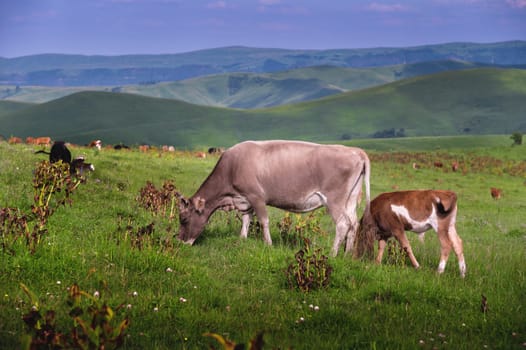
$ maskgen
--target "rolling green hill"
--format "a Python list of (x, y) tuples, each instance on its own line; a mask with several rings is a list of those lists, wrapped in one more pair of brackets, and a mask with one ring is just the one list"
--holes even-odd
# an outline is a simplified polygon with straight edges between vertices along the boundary
[(41, 103), (83, 91), (113, 91), (138, 94), (153, 97), (175, 99), (201, 105), (250, 109), (269, 107), (312, 100), (334, 94), (376, 86), (403, 79), (440, 72), (485, 67), (485, 65), (450, 60), (380, 67), (364, 68), (351, 68), (331, 66), (320, 66), (301, 68), (274, 73), (230, 73), (214, 75), (179, 81), (153, 84), (130, 85), (115, 87), (80, 87), (6, 86), (0, 93), (0, 99), (37, 103)]
[(5, 115), (0, 118), (0, 133), (21, 136), (46, 135), (76, 143), (85, 143), (98, 137), (107, 143), (129, 143), (171, 144), (181, 148), (214, 145), (228, 146), (241, 140), (278, 138), (320, 141), (369, 137), (376, 133), (392, 129), (410, 136), (428, 136), (474, 134), (508, 134), (518, 130), (526, 131), (526, 71), (509, 69), (474, 69), (441, 73), (408, 79), (373, 88), (340, 94), (309, 102), (264, 109), (246, 110), (206, 107), (173, 100), (152, 98), (134, 95), (97, 92), (83, 92)]
[(255, 73), (232, 73), (208, 76), (187, 80), (149, 85), (124, 86), (120, 91), (154, 97), (178, 99), (196, 104), (222, 107), (243, 108), (247, 109), (268, 107), (314, 100), (319, 98), (344, 92), (362, 89), (380, 85), (402, 79), (445, 71), (474, 68), (481, 65), (466, 62), (452, 61), (438, 61), (413, 64), (366, 68), (351, 68), (331, 66), (321, 66), (301, 68), (282, 72), (261, 74)]
[(85, 91), (111, 91), (111, 89), (106, 87), (95, 87), (91, 86), (75, 87), (59, 87), (37, 86), (21, 86), (8, 85), (0, 87), (0, 101), (12, 101), (32, 103), (43, 103), (75, 93)]
[(34, 104), (20, 102), (10, 101), (0, 100), (0, 118), (4, 115), (27, 108), (33, 105)]

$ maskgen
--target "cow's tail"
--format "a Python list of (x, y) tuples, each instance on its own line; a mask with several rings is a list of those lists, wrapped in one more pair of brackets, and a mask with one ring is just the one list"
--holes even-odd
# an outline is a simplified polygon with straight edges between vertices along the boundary
[(370, 215), (370, 180), (371, 168), (370, 161), (367, 155), (365, 153), (364, 168), (363, 173), (365, 186), (366, 198), (366, 204), (364, 212), (364, 215)]
[(355, 244), (354, 254), (356, 258), (366, 257), (370, 259), (374, 258), (374, 243), (376, 239), (376, 226), (372, 217), (370, 209), (370, 180), (371, 168), (370, 161), (367, 155), (365, 155), (363, 172), (362, 172), (364, 180), (366, 200), (365, 207), (362, 218), (360, 219)]

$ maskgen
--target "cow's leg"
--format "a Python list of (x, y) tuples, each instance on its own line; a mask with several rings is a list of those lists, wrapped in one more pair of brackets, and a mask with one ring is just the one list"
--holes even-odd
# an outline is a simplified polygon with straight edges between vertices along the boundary
[(256, 202), (252, 202), (253, 207), (258, 220), (262, 226), (263, 232), (263, 236), (264, 240), (268, 245), (272, 245), (272, 241), (270, 233), (269, 224), (269, 219), (267, 209), (265, 203), (260, 201), (254, 201)]
[(418, 269), (420, 266), (414, 255), (410, 244), (405, 233), (404, 228), (400, 229), (393, 230), (393, 233), (396, 238), (404, 251), (407, 253), (414, 268)]
[(343, 214), (336, 219), (333, 218), (336, 224), (336, 234), (332, 249), (332, 255), (333, 257), (337, 256), (339, 248), (341, 244), (345, 238), (349, 229), (350, 223), (348, 218)]
[(346, 235), (346, 241), (345, 254), (347, 254), (352, 253), (354, 246), (354, 242), (358, 225), (358, 221), (356, 213), (356, 207), (354, 206), (353, 205), (350, 211), (347, 215), (349, 219), (349, 226)]
[(243, 213), (242, 216), (242, 226), (241, 230), (240, 235), (242, 238), (247, 238), (250, 224), (252, 216), (251, 213)]
[(346, 244), (345, 253), (348, 254), (352, 253), (354, 246), (354, 242), (356, 235), (358, 227), (357, 207), (359, 202), (361, 199), (362, 175), (360, 175), (357, 180), (354, 186), (351, 190), (349, 196), (346, 200), (345, 207), (345, 212), (349, 220), (349, 225), (348, 230), (346, 236), (347, 239)]
[(332, 218), (336, 224), (336, 236), (333, 244), (332, 251), (332, 256), (337, 256), (339, 248), (343, 241), (346, 240), (345, 254), (351, 253), (353, 248), (356, 231), (358, 224), (357, 216), (355, 211), (351, 213), (343, 213), (339, 215), (337, 219)]
[(386, 245), (387, 241), (383, 239), (379, 239), (378, 242), (378, 254), (376, 259), (376, 263), (378, 264), (382, 264), (381, 263)]

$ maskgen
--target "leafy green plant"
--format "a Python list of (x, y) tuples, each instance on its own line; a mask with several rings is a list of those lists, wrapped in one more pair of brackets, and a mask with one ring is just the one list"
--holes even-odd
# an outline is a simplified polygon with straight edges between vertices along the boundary
[[(242, 343), (238, 344), (232, 341), (227, 339), (220, 335), (215, 333), (207, 333), (202, 335), (213, 338), (217, 340), (221, 345), (224, 350), (240, 350), (244, 349), (253, 350), (259, 350), (263, 349), (264, 342), (263, 339), (263, 332), (259, 332), (257, 336), (249, 341), (248, 348)], [(215, 350), (216, 348), (210, 344), (210, 350)]]
[(172, 244), (169, 238), (162, 239), (155, 236), (156, 231), (155, 227), (165, 228), (168, 235), (172, 230), (172, 221), (177, 216), (178, 204), (177, 189), (172, 180), (165, 180), (161, 188), (157, 189), (152, 181), (147, 181), (145, 186), (140, 189), (136, 201), (140, 207), (153, 215), (153, 221), (143, 226), (134, 227), (129, 221), (126, 227), (126, 232), (125, 237), (129, 237), (133, 248), (142, 249), (147, 246), (153, 246), (156, 242), (163, 248), (172, 248)]
[(328, 263), (328, 257), (322, 254), (321, 253), (321, 248), (313, 250), (311, 249), (309, 239), (304, 238), (304, 247), (295, 254), (295, 261), (290, 264), (289, 265), (286, 272), (289, 285), (290, 288), (298, 288), (304, 292), (308, 292), (312, 290), (328, 286), (330, 281), (330, 276), (333, 269)]
[[(43, 236), (47, 234), (47, 223), (49, 219), (58, 208), (67, 204), (72, 204), (71, 195), (86, 178), (71, 175), (69, 171), (69, 165), (60, 161), (56, 163), (51, 163), (47, 161), (42, 161), (36, 166), (32, 183), (34, 192), (33, 201), (30, 214), (26, 214), (17, 208), (0, 208), (0, 223), (1, 243), (3, 251), (14, 253), (13, 246), (18, 239), (23, 237), (27, 246), (32, 254), (34, 253)], [(29, 222), (35, 222), (31, 228)]]
[(107, 303), (101, 300), (99, 292), (91, 295), (84, 291), (76, 284), (68, 288), (67, 304), (70, 309), (68, 314), (72, 321), (72, 327), (69, 332), (58, 329), (56, 321), (58, 316), (54, 310), (41, 310), (38, 299), (25, 284), (21, 284), (21, 288), (30, 299), (31, 309), (21, 317), (26, 325), (26, 335), (23, 339), (23, 345), (25, 349), (86, 349), (118, 349), (123, 345), (126, 332), (130, 320), (126, 317), (120, 321), (116, 320), (116, 313)]
[(170, 222), (177, 214), (177, 195), (176, 197), (177, 190), (172, 181), (166, 179), (161, 189), (157, 189), (152, 182), (148, 181), (145, 186), (141, 188), (138, 196), (137, 201), (141, 207), (151, 212), (155, 216), (168, 217)]
[[(122, 241), (129, 242), (131, 247), (134, 249), (142, 250), (154, 247), (160, 247), (161, 250), (169, 250), (173, 248), (173, 245), (171, 241), (168, 237), (163, 238), (157, 234), (156, 226), (160, 226), (158, 221), (152, 221), (144, 225), (136, 224), (135, 219), (130, 217), (126, 218), (119, 216), (115, 239), (119, 243)], [(171, 227), (169, 224), (166, 229), (168, 236), (171, 231)]]
[(13, 248), (19, 238), (26, 237), (26, 242), (30, 238), (26, 236), (29, 232), (26, 215), (17, 208), (11, 208), (7, 207), (0, 209), (0, 245), (3, 251), (14, 255), (14, 250)]
[(303, 243), (309, 234), (317, 235), (326, 234), (326, 233), (321, 226), (319, 213), (316, 210), (306, 215), (292, 214), (286, 212), (282, 219), (277, 224), (282, 242), (292, 247), (298, 247)]
[(386, 260), (387, 264), (398, 266), (404, 266), (408, 257), (407, 252), (401, 247), (397, 241), (393, 239), (389, 239), (386, 244)]

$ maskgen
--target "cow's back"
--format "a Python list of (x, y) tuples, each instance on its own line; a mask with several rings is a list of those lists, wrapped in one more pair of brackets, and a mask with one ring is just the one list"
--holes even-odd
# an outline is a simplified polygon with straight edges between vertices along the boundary
[(353, 176), (362, 172), (367, 156), (361, 149), (337, 145), (321, 145), (313, 143), (297, 141), (281, 141), (247, 141), (236, 145), (223, 153), (220, 162), (224, 162), (224, 166), (228, 167), (233, 187), (242, 192), (250, 192), (259, 191), (269, 203), (286, 199), (294, 200), (307, 192), (318, 191), (346, 191), (345, 184)]

